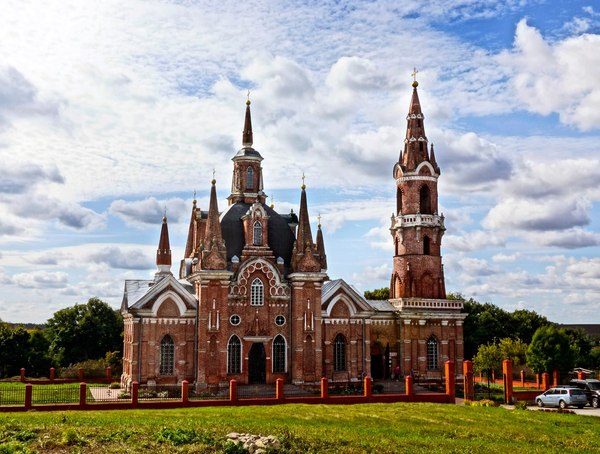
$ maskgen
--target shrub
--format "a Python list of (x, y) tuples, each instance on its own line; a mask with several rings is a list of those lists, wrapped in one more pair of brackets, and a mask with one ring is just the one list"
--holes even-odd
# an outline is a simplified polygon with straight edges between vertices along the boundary
[(520, 410), (527, 410), (528, 408), (527, 402), (525, 401), (516, 401), (514, 404), (514, 408)]
[(120, 383), (116, 382), (112, 382), (109, 386), (110, 389), (120, 389)]

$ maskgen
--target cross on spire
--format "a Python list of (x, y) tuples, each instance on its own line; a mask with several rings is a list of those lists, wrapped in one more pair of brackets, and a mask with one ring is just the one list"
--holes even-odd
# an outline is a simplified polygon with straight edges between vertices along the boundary
[(249, 105), (251, 104), (250, 99), (250, 91), (248, 88), (247, 93), (247, 99), (246, 104)]
[(412, 84), (415, 89), (418, 85), (418, 83), (416, 79), (416, 76), (419, 71), (415, 68), (417, 67), (413, 67), (413, 73), (412, 71), (411, 75), (413, 78), (413, 82)]
[(302, 184), (301, 188), (304, 189), (306, 188), (305, 183), (305, 175), (303, 171), (302, 176)]

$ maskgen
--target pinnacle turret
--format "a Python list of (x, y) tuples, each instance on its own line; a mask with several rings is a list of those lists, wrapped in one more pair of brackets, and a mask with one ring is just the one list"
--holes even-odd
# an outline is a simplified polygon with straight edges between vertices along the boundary
[(156, 255), (156, 263), (158, 270), (157, 277), (166, 275), (170, 274), (170, 270), (172, 263), (172, 259), (169, 238), (167, 219), (166, 214), (163, 217), (160, 236), (158, 247)]
[(417, 90), (418, 84), (416, 80), (416, 71), (412, 74), (415, 78), (412, 85), (414, 87), (407, 117), (407, 129), (403, 153), (401, 152), (399, 160), (401, 165), (408, 171), (414, 170), (422, 161), (428, 161), (427, 147), (428, 143), (424, 127), (424, 116), (422, 112), (419, 98)]

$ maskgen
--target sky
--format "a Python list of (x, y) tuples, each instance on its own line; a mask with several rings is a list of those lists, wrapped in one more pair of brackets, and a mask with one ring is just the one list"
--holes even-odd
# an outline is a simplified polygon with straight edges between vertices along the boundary
[(183, 254), (194, 190), (201, 208), (206, 209), (214, 169), (220, 209), (225, 210), (231, 185), (232, 158), (241, 146), (246, 95), (250, 91), (255, 148), (263, 155), (264, 189), (278, 212), (297, 211), (304, 172), (313, 233), (320, 213), (331, 279), (342, 278), (362, 291), (390, 285), (393, 245), (389, 230), (396, 194), (392, 170), (403, 146), (413, 70), (416, 66), (426, 132), (440, 166), (439, 203), (447, 228), (442, 244), (447, 291), (505, 308), (533, 310), (558, 323), (600, 323), (600, 5), (594, 1), (523, 0), (313, 1), (53, 1), (4, 0), (0, 5), (0, 319), (11, 322), (44, 322), (56, 311), (96, 296), (119, 308), (125, 279), (149, 279), (156, 273), (155, 257), (163, 211), (167, 211), (175, 274)]

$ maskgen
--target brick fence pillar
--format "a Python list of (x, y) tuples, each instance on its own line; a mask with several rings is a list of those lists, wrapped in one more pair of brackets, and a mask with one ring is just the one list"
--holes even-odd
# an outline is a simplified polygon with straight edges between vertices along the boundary
[(284, 380), (281, 378), (277, 378), (276, 381), (276, 399), (281, 402), (284, 398)]
[(328, 388), (328, 381), (327, 377), (322, 377), (321, 380), (321, 398), (326, 399), (329, 397)]
[(474, 400), (474, 382), (473, 363), (469, 360), (465, 360), (463, 363), (463, 371), (464, 399), (470, 401)]
[(82, 382), (81, 384), (80, 382), (79, 397), (79, 406), (81, 409), (85, 408), (86, 404), (86, 391), (87, 391), (86, 387), (86, 383)]
[(83, 368), (79, 368), (78, 371), (78, 376), (80, 381), (84, 381), (84, 373)]
[(53, 382), (55, 378), (55, 370), (52, 366), (49, 371), (49, 378), (51, 382)]
[(521, 368), (520, 375), (521, 383), (521, 387), (525, 388), (525, 371), (522, 369)]
[(106, 369), (106, 379), (108, 384), (110, 384), (112, 380), (112, 370), (111, 366), (108, 366)]
[(512, 361), (507, 359), (502, 361), (503, 373), (503, 379), (504, 395), (504, 399), (506, 404), (511, 404), (513, 401), (513, 386), (512, 365)]
[(536, 382), (536, 388), (539, 389), (541, 388), (540, 374), (538, 373), (535, 374)]
[(189, 401), (189, 383), (187, 380), (183, 380), (181, 384), (181, 399), (182, 403), (187, 404)]
[(578, 379), (581, 380), (585, 380), (586, 378), (586, 373), (582, 371), (579, 371), (577, 374)]
[(135, 381), (131, 383), (131, 402), (133, 407), (137, 407), (138, 401), (139, 383)]
[(363, 387), (364, 393), (364, 397), (369, 398), (372, 396), (372, 378), (368, 376), (364, 376), (364, 383)]
[(412, 375), (407, 375), (405, 378), (405, 384), (406, 382), (405, 390), (405, 394), (408, 396), (413, 396), (414, 394), (413, 378)]
[(238, 399), (237, 386), (237, 382), (235, 379), (231, 379), (233, 380), (230, 380), (230, 402), (235, 403), (236, 403)]
[(25, 376), (26, 370), (25, 368), (21, 368), (20, 371), (20, 380), (23, 384), (25, 381)]
[(559, 385), (560, 377), (560, 373), (558, 370), (554, 370), (553, 373), (553, 386), (557, 386)]
[(455, 365), (454, 361), (450, 360), (445, 362), (446, 387), (446, 393), (450, 398), (452, 402), (454, 402), (455, 396)]
[(546, 372), (545, 371), (542, 375), (542, 390), (545, 391), (549, 389), (550, 387), (550, 375)]
[(31, 383), (27, 383), (25, 387), (25, 408), (27, 409), (31, 409), (32, 407), (32, 389), (33, 387)]

